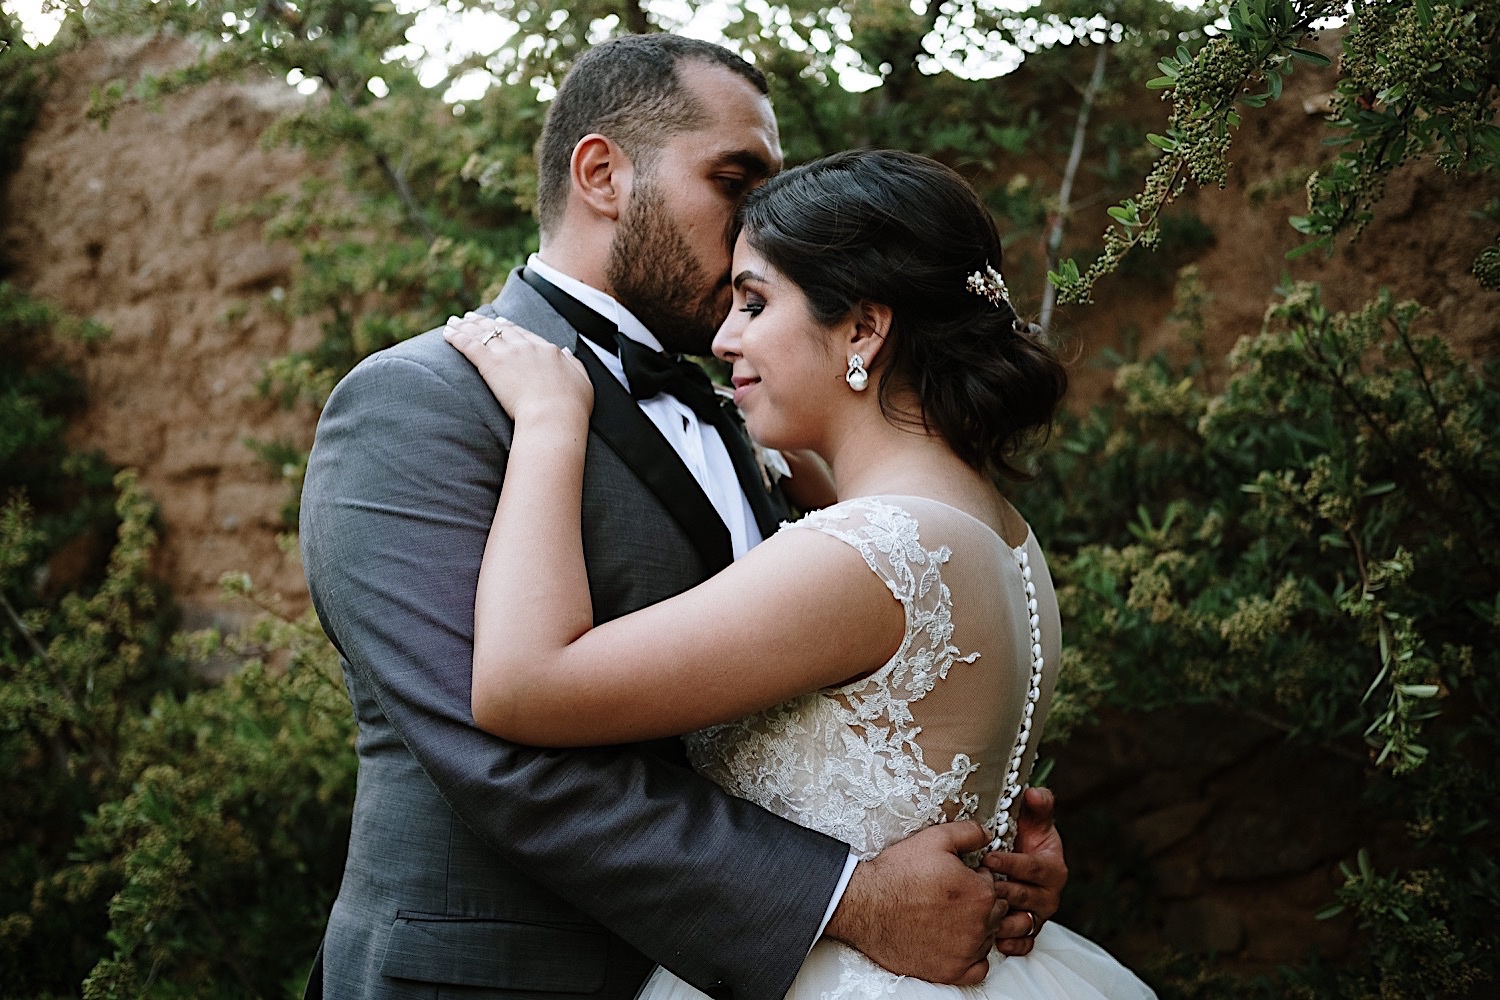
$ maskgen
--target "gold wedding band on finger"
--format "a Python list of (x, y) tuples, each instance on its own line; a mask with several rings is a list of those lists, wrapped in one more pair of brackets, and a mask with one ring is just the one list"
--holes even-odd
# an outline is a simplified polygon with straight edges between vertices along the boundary
[(1033, 911), (1024, 911), (1030, 919), (1031, 923), (1029, 932), (1025, 936), (1026, 938), (1035, 939), (1039, 933), (1040, 923)]

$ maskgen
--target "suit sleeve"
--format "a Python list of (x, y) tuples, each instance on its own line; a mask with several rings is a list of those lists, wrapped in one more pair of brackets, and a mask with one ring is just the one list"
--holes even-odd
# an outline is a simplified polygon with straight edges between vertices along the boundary
[(354, 673), (373, 690), (383, 712), (454, 811), (499, 854), (699, 989), (731, 992), (737, 1000), (780, 1000), (813, 942), (848, 855), (847, 846), (728, 795), (691, 771), (631, 749), (539, 750), (502, 741), (474, 727), (469, 711), (474, 597), (479, 566), (503, 471), (510, 424), (493, 400), (461, 382), (476, 376), (465, 367), (450, 370), (400, 357), (378, 356), (359, 365), (332, 394), (321, 418), (304, 488), (301, 528), (305, 566), (318, 615)]

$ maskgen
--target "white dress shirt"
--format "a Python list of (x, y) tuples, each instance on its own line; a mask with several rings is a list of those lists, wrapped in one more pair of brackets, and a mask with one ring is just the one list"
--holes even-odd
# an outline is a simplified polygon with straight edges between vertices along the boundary
[[(661, 432), (703, 490), (728, 529), (735, 560), (763, 540), (750, 505), (742, 489), (726, 447), (716, 428), (699, 420), (692, 409), (674, 397), (663, 393), (637, 402), (643, 413)], [(659, 341), (633, 314), (611, 296), (561, 272), (532, 254), (524, 266), (615, 324), (622, 334), (656, 351), (665, 350)], [(828, 923), (843, 896), (858, 859), (850, 853), (811, 948)], [(628, 392), (629, 382), (617, 354), (581, 336), (579, 340), (591, 349)]]

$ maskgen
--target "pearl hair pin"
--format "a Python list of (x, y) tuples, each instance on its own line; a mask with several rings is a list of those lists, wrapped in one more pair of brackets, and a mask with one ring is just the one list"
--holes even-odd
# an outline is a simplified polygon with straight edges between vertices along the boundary
[(969, 275), (966, 284), (967, 289), (985, 298), (998, 308), (1002, 303), (1009, 304), (1008, 288), (1001, 274), (987, 263), (983, 271), (976, 271)]

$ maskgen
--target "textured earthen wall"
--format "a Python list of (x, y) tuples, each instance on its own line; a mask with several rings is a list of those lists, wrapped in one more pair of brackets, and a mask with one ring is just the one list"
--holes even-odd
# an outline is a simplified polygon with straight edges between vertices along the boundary
[(106, 131), (84, 117), (91, 89), (145, 67), (161, 69), (189, 58), (194, 50), (178, 40), (107, 40), (66, 56), (8, 191), (4, 250), (17, 269), (9, 280), (77, 315), (96, 317), (113, 332), (107, 341), (78, 355), (89, 393), (88, 409), (70, 430), (75, 446), (100, 449), (112, 463), (139, 469), (144, 484), (162, 507), (162, 569), (183, 606), (189, 625), (230, 614), (218, 599), (217, 579), (228, 570), (244, 570), (268, 590), (305, 601), (300, 566), (283, 556), (276, 539), (288, 487), (245, 444), (246, 438), (310, 443), (315, 414), (307, 407), (287, 412), (256, 394), (257, 377), (266, 361), (317, 341), (316, 320), (287, 321), (268, 308), (270, 296), (287, 285), (295, 256), (286, 245), (266, 245), (255, 222), (221, 231), (214, 222), (221, 209), (295, 187), (312, 169), (300, 154), (262, 150), (257, 141), (268, 124), (301, 98), (279, 81), (209, 87), (167, 102), (161, 113), (130, 105), (115, 115)]

